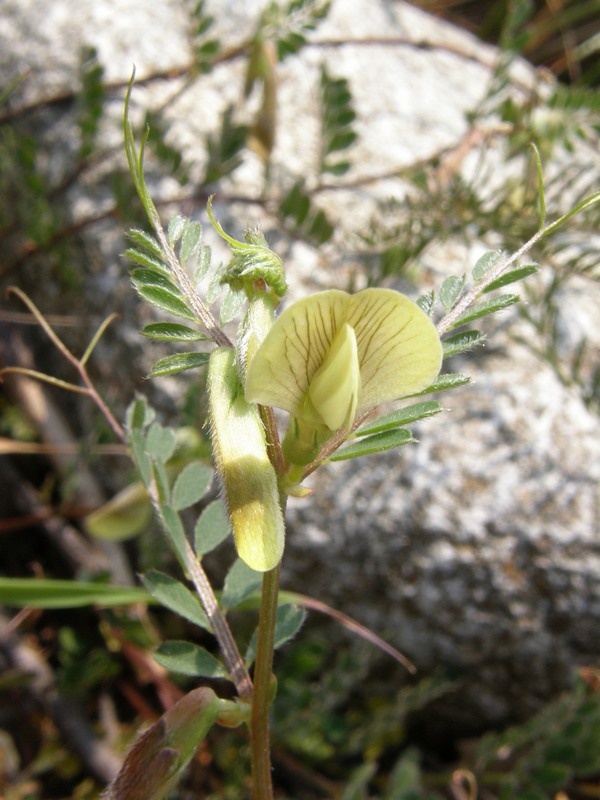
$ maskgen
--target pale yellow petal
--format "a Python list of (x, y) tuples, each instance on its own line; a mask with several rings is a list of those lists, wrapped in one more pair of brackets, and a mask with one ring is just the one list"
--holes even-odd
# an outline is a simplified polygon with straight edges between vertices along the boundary
[(311, 379), (308, 392), (308, 398), (316, 414), (332, 432), (342, 428), (350, 431), (356, 412), (361, 386), (361, 380), (355, 331), (348, 323), (343, 323), (323, 363)]
[(344, 292), (336, 290), (321, 292), (296, 302), (283, 311), (276, 321), (250, 364), (246, 378), (245, 391), (247, 400), (282, 409), (296, 415), (303, 406), (311, 380), (324, 361), (339, 330), (345, 320), (351, 296)]
[(238, 555), (251, 568), (261, 572), (273, 569), (280, 561), (283, 553), (285, 533), (283, 516), (280, 505), (277, 476), (268, 456), (264, 431), (256, 406), (245, 401), (236, 371), (234, 350), (220, 346), (211, 353), (207, 380), (209, 392), (209, 414), (214, 458), (230, 516)]
[(361, 374), (362, 386), (357, 413), (367, 411), (389, 401), (405, 397), (427, 388), (439, 373), (442, 359), (442, 346), (434, 325), (428, 316), (412, 301), (400, 293), (392, 290), (374, 288), (364, 290), (352, 296), (347, 321), (355, 330)]

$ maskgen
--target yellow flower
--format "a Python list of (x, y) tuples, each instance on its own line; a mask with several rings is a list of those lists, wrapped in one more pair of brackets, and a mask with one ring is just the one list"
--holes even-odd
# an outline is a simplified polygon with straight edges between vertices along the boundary
[(442, 359), (441, 343), (432, 321), (418, 306), (402, 294), (391, 290), (372, 288), (353, 295), (337, 290), (321, 292), (294, 303), (281, 314), (272, 327), (248, 367), (245, 390), (246, 400), (286, 410), (293, 416), (283, 444), (285, 457), (291, 464), (308, 464), (314, 459), (325, 442), (339, 429), (348, 433), (352, 430), (355, 420), (381, 404), (414, 394), (426, 388), (438, 374)]

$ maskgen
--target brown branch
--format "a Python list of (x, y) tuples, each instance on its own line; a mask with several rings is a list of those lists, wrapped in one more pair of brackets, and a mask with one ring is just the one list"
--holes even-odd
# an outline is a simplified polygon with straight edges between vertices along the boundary
[[(19, 405), (35, 427), (44, 443), (49, 446), (49, 456), (58, 474), (65, 479), (70, 477), (73, 458), (61, 451), (64, 444), (76, 444), (75, 438), (63, 415), (39, 383), (21, 375), (6, 375), (5, 384)], [(134, 585), (135, 581), (123, 549), (119, 543), (100, 540), (96, 540), (95, 549), (103, 553), (104, 564), (100, 569), (108, 569), (115, 583), (123, 585)], [(80, 459), (77, 470), (79, 496), (76, 501), (81, 505), (93, 508), (102, 505), (105, 501), (104, 493), (90, 469)], [(22, 340), (18, 336), (13, 336), (10, 343), (12, 351), (10, 360), (15, 360), (28, 368), (31, 364), (31, 357)], [(47, 528), (48, 532), (54, 531), (56, 536), (70, 534), (63, 520), (58, 526)], [(29, 514), (37, 504), (32, 496), (29, 496)], [(42, 516), (47, 516), (47, 509), (37, 509)], [(64, 550), (68, 551), (71, 545), (63, 544)]]

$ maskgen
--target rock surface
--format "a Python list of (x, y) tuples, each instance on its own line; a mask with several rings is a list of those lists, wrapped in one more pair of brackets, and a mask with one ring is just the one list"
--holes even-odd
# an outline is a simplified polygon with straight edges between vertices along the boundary
[[(311, 594), (355, 616), (388, 638), (425, 672), (440, 667), (462, 680), (455, 693), (438, 707), (438, 715), (464, 731), (525, 715), (569, 683), (576, 666), (598, 661), (598, 625), (600, 618), (600, 421), (573, 389), (563, 386), (552, 368), (508, 336), (517, 315), (506, 315), (501, 330), (491, 329), (491, 349), (450, 368), (468, 371), (475, 383), (440, 399), (452, 410), (418, 427), (419, 442), (402, 450), (320, 470), (311, 501), (292, 501), (284, 584)], [(275, 183), (303, 173), (311, 180), (317, 155), (317, 87), (319, 65), (325, 60), (334, 74), (349, 79), (357, 108), (359, 141), (349, 155), (354, 165), (349, 175), (318, 195), (321, 204), (338, 224), (333, 243), (318, 249), (273, 232), (271, 239), (288, 263), (292, 297), (317, 287), (365, 283), (364, 270), (349, 234), (368, 222), (380, 198), (405, 196), (408, 189), (401, 170), (435, 154), (456, 151), (470, 133), (466, 115), (484, 101), (498, 53), (465, 34), (400, 2), (335, 0), (330, 15), (301, 54), (280, 65), (279, 128), (272, 169)], [(22, 95), (29, 102), (74, 87), (77, 54), (72, 41), (96, 46), (110, 81), (126, 81), (134, 61), (141, 79), (148, 72), (180, 67), (189, 61), (189, 43), (180, 2), (142, 4), (126, 0), (95, 0), (46, 4), (25, 0), (6, 0), (0, 25), (0, 70), (11, 78), (21, 68), (33, 70)], [(241, 99), (242, 62), (225, 62), (178, 99), (170, 109), (173, 141), (183, 146), (191, 163), (202, 158), (205, 140), (226, 104)], [(92, 309), (109, 308), (128, 291), (117, 255), (123, 244), (112, 228), (93, 240), (97, 267), (85, 275)], [(446, 275), (469, 269), (486, 244), (453, 242), (423, 254), (424, 280), (434, 286)], [(221, 34), (234, 45), (262, 4), (225, 2), (211, 4)], [(565, 339), (573, 351), (585, 330), (596, 330), (600, 297), (594, 284), (576, 288), (575, 309), (585, 295), (588, 316), (567, 315)], [(260, 161), (251, 154), (227, 185), (228, 193), (254, 195), (263, 175)], [(492, 138), (484, 152), (476, 147), (458, 165), (469, 173), (478, 157), (499, 171), (515, 168), (505, 164), (506, 145)], [(271, 222), (259, 205), (231, 204), (218, 208), (221, 221), (262, 222), (268, 234)], [(122, 96), (116, 93), (109, 106), (105, 143), (118, 144)], [(157, 102), (178, 86), (176, 81), (135, 91), (136, 107)], [(533, 70), (518, 62), (512, 70), (512, 91), (520, 93), (537, 81)], [(96, 190), (77, 190), (72, 199), (76, 216), (100, 200)], [(135, 326), (130, 309), (120, 336), (131, 344)], [(52, 143), (67, 160), (69, 136)], [(114, 364), (124, 386), (128, 364)], [(171, 197), (176, 187), (163, 182), (159, 189)], [(339, 39), (362, 40), (339, 47)], [(591, 165), (600, 174), (597, 155)]]

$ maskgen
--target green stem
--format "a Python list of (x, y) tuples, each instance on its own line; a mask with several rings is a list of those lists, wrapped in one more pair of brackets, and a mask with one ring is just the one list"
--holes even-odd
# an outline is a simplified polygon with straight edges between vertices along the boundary
[(264, 574), (263, 579), (259, 617), (254, 675), (254, 688), (252, 706), (252, 717), (250, 726), (253, 800), (272, 800), (273, 794), (272, 790), (270, 748), (269, 713), (272, 695), (273, 683), (272, 669), (275, 626), (278, 602), (280, 564), (272, 570)]

